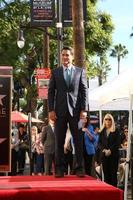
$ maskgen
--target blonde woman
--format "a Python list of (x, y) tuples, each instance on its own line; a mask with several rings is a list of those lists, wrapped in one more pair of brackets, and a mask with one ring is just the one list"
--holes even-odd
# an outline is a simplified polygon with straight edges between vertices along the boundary
[(112, 115), (110, 114), (106, 114), (103, 120), (103, 123), (99, 136), (98, 146), (96, 154), (96, 161), (98, 164), (102, 163), (104, 178), (104, 180), (105, 182), (114, 186), (117, 187), (117, 174), (119, 158), (119, 153), (120, 139), (120, 135), (118, 131), (119, 130), (116, 130), (114, 119)]
[(31, 130), (31, 134), (32, 150), (32, 175), (36, 175), (35, 174), (36, 171), (37, 175), (42, 175), (42, 174), (44, 171), (44, 159), (43, 146), (41, 142), (41, 133), (39, 133), (38, 128), (36, 126), (32, 126)]
[(31, 150), (32, 154), (31, 161), (31, 169), (32, 175), (35, 175), (35, 171), (36, 161), (37, 152), (36, 149), (36, 143), (38, 132), (38, 128), (36, 126), (32, 126), (31, 129)]

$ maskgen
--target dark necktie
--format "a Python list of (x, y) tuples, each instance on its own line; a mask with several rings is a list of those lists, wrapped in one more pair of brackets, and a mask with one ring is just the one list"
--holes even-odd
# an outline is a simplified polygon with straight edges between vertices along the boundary
[(65, 77), (66, 83), (68, 87), (70, 86), (71, 76), (71, 70), (67, 68), (65, 71)]

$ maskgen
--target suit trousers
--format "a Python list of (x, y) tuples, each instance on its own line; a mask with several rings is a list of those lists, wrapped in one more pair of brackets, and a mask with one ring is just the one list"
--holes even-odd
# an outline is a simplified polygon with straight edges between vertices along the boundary
[(60, 172), (64, 173), (64, 146), (66, 134), (67, 129), (69, 124), (71, 135), (72, 133), (73, 138), (75, 151), (76, 159), (76, 170), (79, 171), (83, 171), (83, 139), (82, 130), (78, 130), (78, 125), (79, 117), (75, 116), (73, 117), (68, 113), (64, 116), (58, 116), (55, 125), (55, 169), (57, 173)]
[(44, 153), (44, 163), (45, 171), (45, 175), (51, 175), (53, 170), (52, 168), (52, 164), (56, 163), (55, 162), (55, 157), (54, 153)]

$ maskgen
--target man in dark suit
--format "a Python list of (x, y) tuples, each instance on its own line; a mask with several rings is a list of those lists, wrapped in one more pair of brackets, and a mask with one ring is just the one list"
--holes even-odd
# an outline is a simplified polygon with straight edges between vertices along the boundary
[(78, 129), (78, 124), (79, 120), (82, 116), (83, 112), (88, 110), (88, 102), (87, 85), (87, 81), (85, 72), (83, 68), (80, 68), (72, 64), (73, 58), (73, 49), (69, 47), (64, 47), (61, 52), (62, 60), (62, 66), (57, 68), (52, 71), (52, 73), (49, 85), (48, 94), (48, 102), (49, 114), (49, 118), (55, 120), (55, 134), (56, 138), (55, 145), (55, 171), (55, 177), (63, 177), (64, 175), (63, 166), (64, 144), (66, 133), (68, 122), (69, 124), (70, 130), (73, 137), (75, 147), (76, 161), (77, 161), (76, 172), (77, 176), (84, 177), (83, 160), (83, 154), (82, 135)]
[(41, 141), (44, 146), (44, 161), (45, 175), (52, 175), (52, 163), (55, 163), (55, 141), (54, 126), (55, 122), (54, 121), (50, 119), (49, 122), (49, 124), (43, 128), (41, 139)]

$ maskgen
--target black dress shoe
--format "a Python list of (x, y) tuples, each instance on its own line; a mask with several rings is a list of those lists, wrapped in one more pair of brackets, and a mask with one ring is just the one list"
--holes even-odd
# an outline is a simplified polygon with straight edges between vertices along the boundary
[(59, 173), (55, 173), (55, 177), (58, 178), (64, 177), (64, 173), (62, 172), (57, 172)]
[(86, 174), (82, 171), (77, 171), (76, 173), (77, 177), (84, 177), (85, 175)]
[(70, 175), (75, 175), (77, 173), (74, 171), (70, 171)]

